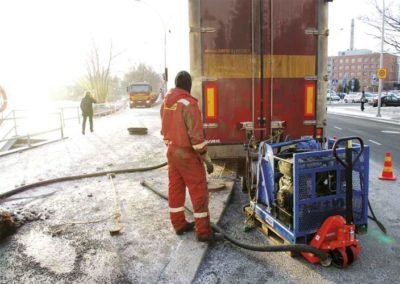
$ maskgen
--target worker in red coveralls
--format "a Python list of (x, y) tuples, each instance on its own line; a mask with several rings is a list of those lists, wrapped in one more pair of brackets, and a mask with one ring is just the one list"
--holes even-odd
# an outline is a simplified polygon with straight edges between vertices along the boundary
[[(196, 98), (192, 97), (190, 94), (192, 82), (190, 74), (185, 71), (180, 71), (175, 78), (175, 84), (176, 88), (171, 89), (166, 95), (160, 110), (162, 123), (161, 133), (164, 137), (164, 141), (168, 148), (167, 152), (168, 166), (169, 188), (168, 192), (169, 198), (168, 200), (171, 223), (177, 235), (181, 235), (192, 230), (195, 226), (196, 236), (197, 240), (201, 242), (211, 242), (217, 239), (217, 236), (213, 231), (210, 225), (210, 219), (208, 207), (209, 199), (205, 169), (202, 162), (204, 162), (210, 175), (213, 171), (213, 164), (207, 152), (207, 145), (204, 137), (201, 114)], [(185, 219), (184, 208), (186, 187), (188, 188), (189, 194), (192, 202), (195, 222), (190, 222)]]

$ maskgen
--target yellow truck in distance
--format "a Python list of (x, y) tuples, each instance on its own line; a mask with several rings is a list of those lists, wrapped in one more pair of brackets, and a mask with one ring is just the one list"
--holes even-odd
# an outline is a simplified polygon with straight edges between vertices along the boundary
[(149, 84), (145, 82), (137, 82), (139, 83), (134, 83), (130, 84), (127, 88), (127, 92), (129, 97), (129, 104), (130, 108), (136, 107), (138, 106), (151, 107), (156, 101), (158, 97), (158, 94), (152, 91), (152, 86)]

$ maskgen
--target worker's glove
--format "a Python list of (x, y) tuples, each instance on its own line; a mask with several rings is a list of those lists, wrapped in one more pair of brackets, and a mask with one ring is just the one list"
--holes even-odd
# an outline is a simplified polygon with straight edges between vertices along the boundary
[(214, 169), (214, 167), (210, 157), (206, 151), (205, 153), (201, 155), (201, 157), (206, 166), (207, 170), (208, 175), (209, 174), (213, 173)]

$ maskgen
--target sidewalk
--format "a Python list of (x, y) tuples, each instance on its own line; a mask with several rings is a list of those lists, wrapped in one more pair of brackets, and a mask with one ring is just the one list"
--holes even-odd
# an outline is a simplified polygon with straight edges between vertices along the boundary
[(377, 117), (378, 108), (367, 104), (365, 104), (365, 109), (361, 112), (360, 105), (332, 104), (327, 104), (328, 113), (331, 113), (341, 115), (356, 117), (361, 117), (377, 121), (382, 121), (395, 124), (400, 124), (400, 107), (380, 107), (381, 117)]
[[(136, 173), (118, 174), (113, 180), (114, 187), (106, 176), (87, 178), (41, 186), (0, 201), (0, 206), (14, 212), (24, 225), (13, 235), (0, 245), (0, 283), (186, 283), (192, 282), (208, 246), (195, 240), (194, 232), (178, 237), (170, 226), (167, 202), (140, 184), (143, 179), (165, 194), (167, 193), (167, 167), (154, 170)], [(94, 132), (82, 136), (78, 122), (66, 128), (67, 139), (25, 151), (2, 157), (0, 165), (1, 194), (20, 186), (54, 178), (115, 170), (151, 167), (165, 162), (165, 147), (159, 133), (159, 106), (148, 109), (126, 109), (111, 115), (94, 118)], [(210, 214), (213, 222), (218, 222), (231, 193), (235, 178), (234, 171), (222, 165), (216, 165), (216, 172), (209, 177), (209, 181), (224, 182), (226, 186), (225, 190), (210, 193)], [(117, 206), (121, 212), (122, 235), (111, 236), (109, 231), (114, 225), (112, 217)], [(148, 135), (129, 135), (127, 127), (147, 127)], [(193, 217), (187, 214), (188, 220)]]

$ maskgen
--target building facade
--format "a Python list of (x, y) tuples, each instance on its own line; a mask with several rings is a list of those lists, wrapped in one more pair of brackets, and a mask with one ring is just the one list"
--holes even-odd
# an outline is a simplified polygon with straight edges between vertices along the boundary
[[(380, 53), (374, 53), (369, 50), (349, 50), (344, 52), (339, 52), (338, 56), (330, 56), (328, 59), (328, 73), (330, 81), (330, 89), (337, 90), (339, 86), (343, 86), (353, 79), (358, 79), (360, 84), (360, 90), (371, 91), (377, 91), (378, 87), (379, 79), (377, 79), (377, 71), (380, 66)], [(387, 72), (387, 77), (383, 81), (383, 90), (389, 90), (394, 88), (398, 84), (399, 74), (399, 69), (398, 56), (387, 53), (383, 53), (383, 68), (386, 68)]]

